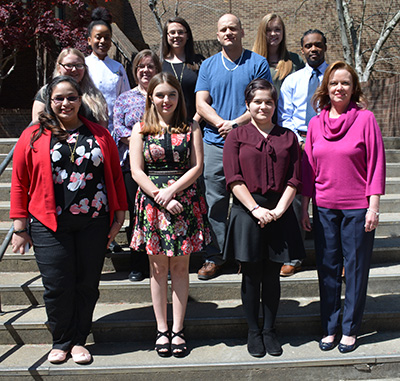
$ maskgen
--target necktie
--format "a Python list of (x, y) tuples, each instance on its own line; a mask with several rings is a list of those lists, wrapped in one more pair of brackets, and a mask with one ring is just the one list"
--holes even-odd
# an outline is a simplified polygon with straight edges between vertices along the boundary
[(311, 104), (311, 99), (319, 85), (319, 81), (318, 78), (319, 73), (318, 69), (314, 69), (310, 78), (308, 88), (307, 99), (306, 114), (306, 118), (305, 123), (308, 127), (309, 122), (312, 117), (316, 115), (316, 114)]

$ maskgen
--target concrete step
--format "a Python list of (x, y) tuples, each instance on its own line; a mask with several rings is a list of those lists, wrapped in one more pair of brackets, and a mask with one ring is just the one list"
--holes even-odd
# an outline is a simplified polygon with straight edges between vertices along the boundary
[[(92, 343), (123, 342), (140, 342), (154, 339), (156, 328), (153, 310), (151, 302), (139, 303), (116, 303), (110, 304), (98, 303), (94, 312), (92, 332), (87, 340)], [(224, 300), (201, 302), (189, 299), (185, 319), (185, 331), (188, 337), (198, 340), (206, 338), (211, 339), (224, 339), (245, 338), (247, 334), (247, 325), (240, 299)], [(32, 306), (11, 305), (3, 307), (3, 314), (0, 318), (0, 345), (23, 344), (48, 344), (52, 342), (51, 335), (46, 324), (47, 317), (44, 305)], [(319, 298), (286, 298), (282, 297), (279, 308), (276, 323), (277, 332), (282, 335), (289, 335), (296, 331), (302, 334), (318, 334), (320, 330)], [(368, 295), (362, 326), (362, 332), (371, 331), (400, 331), (400, 295)], [(169, 303), (168, 308), (169, 321), (172, 316), (172, 307)]]
[(0, 153), (3, 154), (8, 154), (18, 140), (18, 138), (0, 138)]
[(400, 162), (395, 162), (397, 163), (386, 163), (386, 176), (389, 177), (400, 177)]
[(398, 211), (400, 211), (400, 194), (387, 194), (381, 197), (380, 206), (380, 212), (383, 213), (390, 213)]
[(399, 163), (400, 161), (400, 150), (398, 149), (391, 149), (386, 148), (385, 152), (386, 158), (386, 162), (389, 163)]
[(384, 145), (386, 149), (400, 149), (400, 138), (398, 137), (383, 137), (383, 139)]
[(0, 182), (11, 182), (12, 170), (13, 169), (9, 166), (8, 166), (3, 173), (0, 178)]
[(399, 332), (367, 332), (359, 338), (357, 350), (345, 355), (339, 353), (337, 349), (329, 352), (321, 352), (318, 347), (319, 333), (309, 335), (299, 334), (297, 330), (295, 334), (279, 337), (283, 347), (283, 354), (279, 357), (266, 356), (262, 358), (254, 358), (247, 353), (245, 338), (235, 339), (214, 340), (207, 337), (197, 340), (188, 337), (189, 354), (184, 358), (159, 358), (153, 348), (153, 340), (136, 343), (98, 343), (88, 346), (93, 356), (93, 363), (86, 366), (79, 366), (69, 358), (65, 363), (57, 365), (50, 364), (46, 359), (51, 345), (4, 345), (0, 347), (0, 379), (10, 381), (30, 380), (73, 381), (124, 381), (128, 380), (145, 381), (153, 379), (160, 381), (169, 381), (177, 379), (194, 380), (250, 380), (254, 381), (277, 380), (283, 381), (304, 380), (374, 380), (383, 379), (396, 381), (400, 371), (400, 357), (398, 350), (400, 343)]
[(8, 201), (10, 200), (11, 182), (0, 182), (0, 201)]
[[(43, 304), (43, 287), (39, 272), (27, 273), (0, 273), (1, 284), (0, 289), (2, 305), (36, 305)], [(132, 303), (151, 302), (149, 282), (147, 278), (140, 282), (130, 282), (127, 278), (128, 272), (110, 272), (101, 274), (99, 303)], [(198, 302), (219, 301), (233, 299), (240, 299), (241, 275), (236, 273), (226, 273), (208, 281), (199, 281), (196, 273), (191, 273), (189, 295), (191, 300)], [(317, 273), (315, 269), (305, 269), (288, 278), (281, 278), (281, 295), (285, 298), (299, 298), (303, 297), (318, 298), (319, 294)], [(385, 293), (400, 294), (400, 264), (387, 264), (385, 265), (374, 265), (370, 272), (368, 294), (381, 294)]]
[(400, 214), (396, 211), (393, 213), (381, 213), (379, 220), (379, 224), (376, 230), (376, 236), (393, 237), (400, 237)]
[[(373, 264), (384, 264), (400, 262), (400, 237), (381, 237), (377, 236), (375, 239), (374, 249), (372, 259)], [(12, 253), (10, 245), (0, 263), (0, 272), (34, 272), (38, 271), (36, 261), (32, 249), (24, 255)], [(127, 276), (127, 272), (131, 271), (131, 255), (128, 246), (124, 244), (125, 236), (122, 231), (117, 237), (121, 244), (123, 251), (118, 253), (108, 253), (105, 262), (103, 269), (104, 272), (123, 272), (122, 277)], [(315, 253), (313, 239), (306, 239), (305, 244), (307, 256), (303, 263), (303, 268), (310, 269), (315, 268)], [(190, 259), (190, 272), (195, 274), (202, 265), (204, 261), (202, 253), (193, 253)], [(232, 260), (222, 269), (226, 273), (236, 273), (238, 268)], [(5, 227), (0, 229), (0, 233), (4, 236), (9, 227), (8, 223), (3, 223)]]
[(386, 177), (386, 194), (395, 194), (400, 193), (400, 177)]

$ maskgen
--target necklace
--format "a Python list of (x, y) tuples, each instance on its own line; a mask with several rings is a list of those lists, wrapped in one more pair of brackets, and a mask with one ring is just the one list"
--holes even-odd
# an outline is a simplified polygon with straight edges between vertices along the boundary
[(70, 157), (71, 163), (74, 163), (74, 157), (77, 145), (79, 135), (79, 131), (75, 138), (76, 139), (75, 143), (73, 147), (73, 149), (71, 149), (71, 146), (67, 141), (68, 147), (71, 153)]
[(175, 70), (174, 65), (172, 62), (169, 62), (171, 66), (175, 76), (177, 80), (179, 80), (180, 83), (182, 83), (182, 80), (185, 67), (186, 63), (184, 61), (182, 69), (180, 76), (180, 78), (178, 78), (178, 76)]
[(244, 49), (242, 49), (242, 51), (239, 61), (233, 69), (229, 69), (226, 65), (224, 61), (224, 57), (222, 51), (221, 52), (221, 58), (223, 65), (227, 71), (233, 72), (233, 71), (237, 69), (237, 68), (240, 64), (244, 53)]

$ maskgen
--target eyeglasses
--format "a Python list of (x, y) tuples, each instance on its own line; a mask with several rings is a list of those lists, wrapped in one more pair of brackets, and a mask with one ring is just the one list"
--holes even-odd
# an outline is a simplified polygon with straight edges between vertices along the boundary
[(181, 37), (185, 35), (187, 32), (183, 30), (173, 30), (166, 33), (171, 37), (177, 36)]
[(65, 64), (59, 63), (59, 65), (61, 65), (64, 69), (68, 70), (72, 70), (74, 68), (78, 70), (80, 70), (84, 68), (85, 68), (85, 64)]
[(66, 97), (58, 96), (57, 97), (50, 99), (57, 105), (63, 103), (66, 98), (68, 100), (66, 101), (73, 103), (79, 100), (80, 97), (78, 96), (70, 96)]
[(143, 69), (148, 68), (146, 69), (153, 71), (151, 70), (155, 70), (155, 66), (151, 64), (147, 65), (140, 64), (137, 66), (137, 70)]

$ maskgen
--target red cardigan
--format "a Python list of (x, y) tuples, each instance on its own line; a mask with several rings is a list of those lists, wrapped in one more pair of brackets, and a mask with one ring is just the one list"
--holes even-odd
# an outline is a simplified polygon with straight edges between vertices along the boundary
[[(29, 212), (42, 223), (53, 231), (57, 231), (57, 219), (55, 197), (50, 152), (51, 133), (47, 129), (34, 144), (34, 150), (30, 146), (31, 133), (39, 127), (35, 125), (25, 129), (17, 142), (13, 156), (13, 166), (11, 192), (10, 219), (28, 218)], [(119, 157), (116, 145), (107, 129), (80, 116), (82, 121), (89, 129), (96, 139), (101, 149), (104, 159), (104, 175), (110, 214), (110, 226), (113, 221), (115, 211), (128, 209), (125, 186), (119, 161)]]

